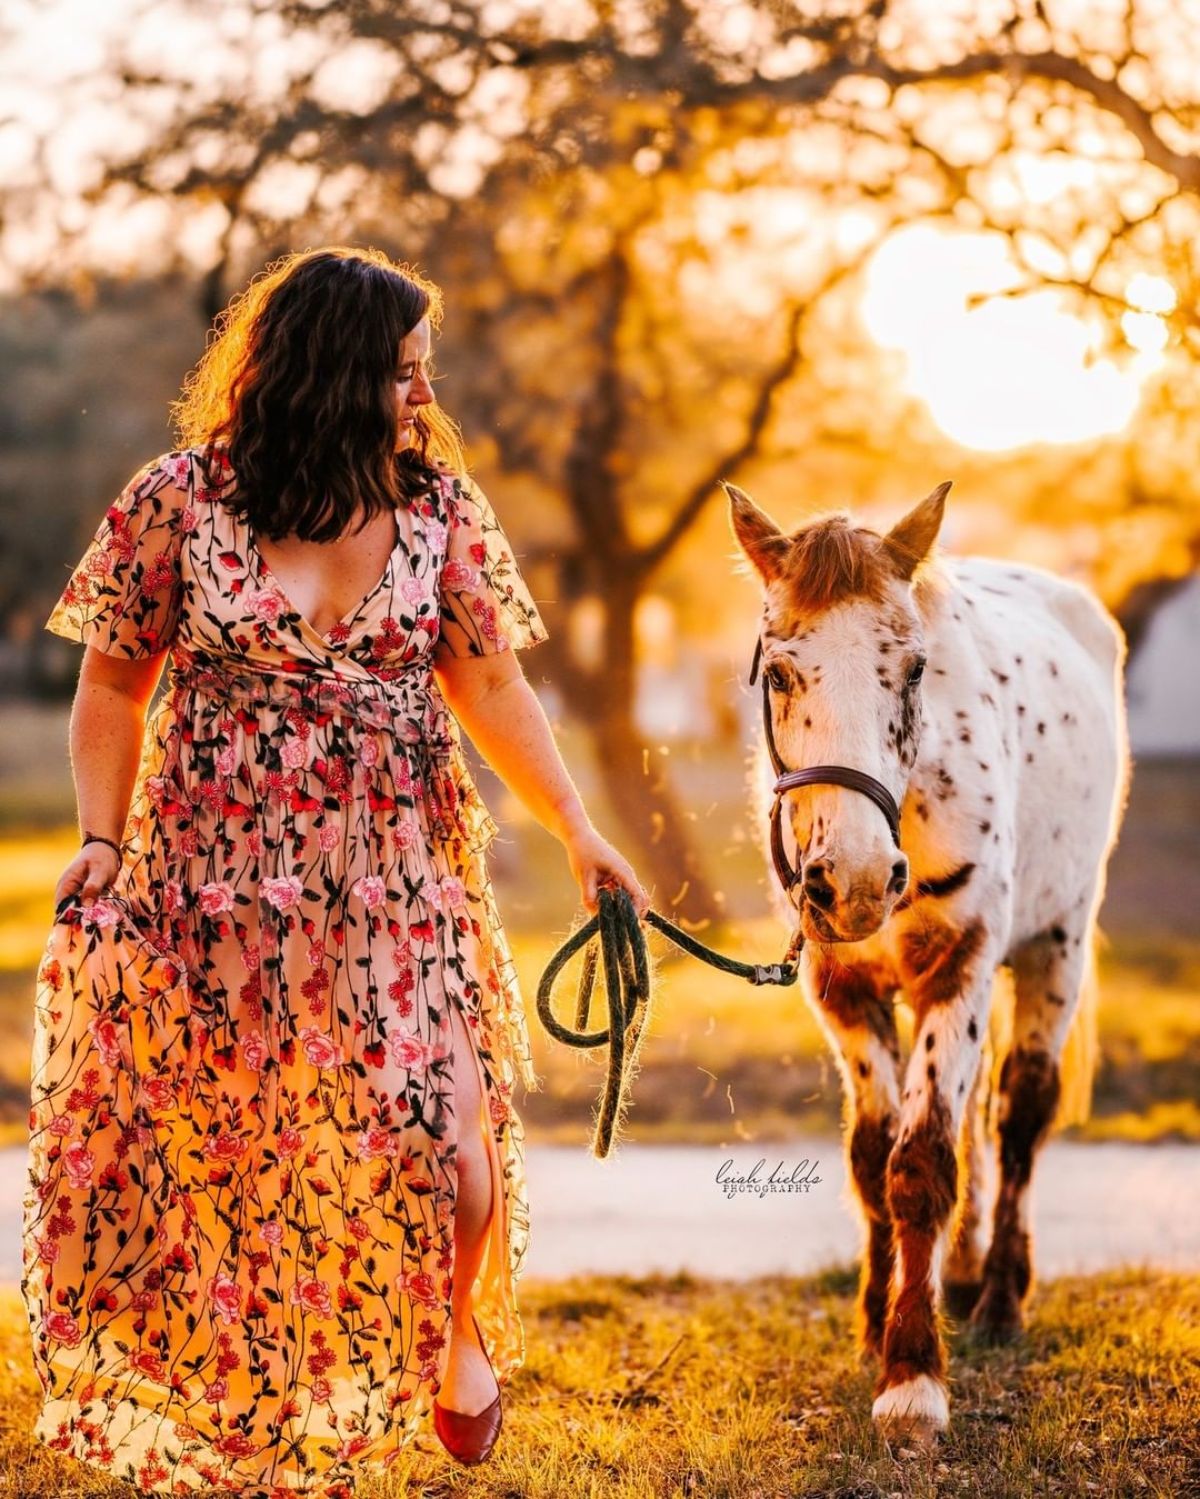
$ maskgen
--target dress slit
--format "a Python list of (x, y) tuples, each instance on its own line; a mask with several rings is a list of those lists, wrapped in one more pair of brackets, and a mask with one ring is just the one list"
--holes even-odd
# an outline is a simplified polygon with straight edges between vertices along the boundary
[[(477, 1076), (479, 1111), (474, 1125), (481, 1133), (488, 1163), (492, 1192), (491, 1206), (482, 1257), (471, 1290), (472, 1309), (480, 1318), (480, 1326), (487, 1337), (493, 1314), (503, 1309), (508, 1266), (508, 1221), (503, 1176), (498, 1147), (488, 1114), (488, 1100), (491, 1087), (465, 1007), (448, 997), (448, 1004), (457, 1011)], [(456, 1140), (461, 1149), (463, 1123), (460, 1118), (456, 1120)], [(456, 1051), (460, 1040), (453, 1024), (451, 1028)], [(455, 1058), (451, 1057), (452, 1072), (456, 1071)]]

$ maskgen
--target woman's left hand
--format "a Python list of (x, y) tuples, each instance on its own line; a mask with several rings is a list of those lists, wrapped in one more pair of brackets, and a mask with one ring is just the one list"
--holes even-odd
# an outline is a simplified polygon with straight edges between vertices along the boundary
[(625, 888), (629, 893), (638, 917), (643, 918), (650, 906), (650, 897), (638, 879), (633, 869), (620, 853), (593, 828), (589, 827), (570, 837), (565, 844), (572, 873), (579, 884), (584, 905), (590, 915), (596, 914), (599, 905), (598, 888), (603, 885), (615, 885)]

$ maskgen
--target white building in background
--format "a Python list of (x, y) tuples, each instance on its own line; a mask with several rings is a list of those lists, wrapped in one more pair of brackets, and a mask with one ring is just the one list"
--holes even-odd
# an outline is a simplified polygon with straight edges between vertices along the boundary
[(1196, 575), (1155, 612), (1140, 647), (1129, 665), (1127, 685), (1130, 738), (1134, 755), (1200, 755), (1200, 575)]

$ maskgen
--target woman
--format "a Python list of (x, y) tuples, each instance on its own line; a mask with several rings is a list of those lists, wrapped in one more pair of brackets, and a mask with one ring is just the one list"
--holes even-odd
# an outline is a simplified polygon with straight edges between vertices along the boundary
[[(521, 1133), (511, 1088), (532, 1075), (522, 1003), (483, 856), (495, 829), (463, 762), (456, 721), (533, 814), (562, 841), (589, 912), (602, 882), (627, 887), (641, 913), (649, 901), (628, 863), (593, 829), (514, 654), (547, 633), (486, 497), (465, 474), (454, 427), (433, 400), (428, 363), (437, 288), (377, 252), (335, 248), (286, 257), (234, 301), (174, 410), (185, 446), (142, 468), (109, 510), (49, 619), (47, 628), (87, 644), (70, 732), (83, 845), (58, 884), (56, 920), (39, 972), (24, 1287), (45, 1398), (36, 1433), (51, 1445), (160, 1493), (208, 1487), (349, 1495), (355, 1470), (394, 1459), (434, 1402), (436, 1432), (462, 1462), (485, 1457), (500, 1427), (499, 1389), (525, 1356), (514, 1292), (529, 1235)], [(147, 724), (146, 710), (169, 654), (169, 682)]]

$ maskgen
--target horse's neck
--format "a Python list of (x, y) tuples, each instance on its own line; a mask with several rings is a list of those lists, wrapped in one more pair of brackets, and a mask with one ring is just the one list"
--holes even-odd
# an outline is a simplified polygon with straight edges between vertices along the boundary
[[(928, 717), (951, 724), (956, 709), (966, 705), (966, 700), (976, 688), (978, 650), (974, 632), (974, 606), (967, 603), (967, 585), (952, 562), (936, 564), (914, 591), (914, 600), (922, 621), (927, 661), (925, 697)], [(937, 752), (931, 737), (923, 735), (918, 764)]]
[(922, 568), (913, 588), (913, 601), (921, 619), (928, 648), (941, 630), (951, 623), (953, 613), (961, 599), (961, 583), (954, 561), (938, 559)]

